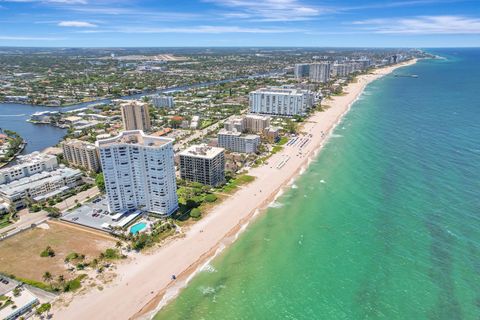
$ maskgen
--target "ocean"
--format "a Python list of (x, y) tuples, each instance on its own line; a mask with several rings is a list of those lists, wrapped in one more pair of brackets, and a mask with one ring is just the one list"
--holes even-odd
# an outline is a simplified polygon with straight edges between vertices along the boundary
[(178, 297), (156, 315), (156, 319), (480, 319), (480, 98), (480, 49), (446, 49), (430, 51), (446, 59), (424, 60), (412, 66), (396, 70), (395, 74), (417, 74), (419, 78), (386, 76), (370, 84), (336, 129), (326, 145), (309, 167), (271, 207), (246, 229), (236, 242), (217, 257), (194, 278)]

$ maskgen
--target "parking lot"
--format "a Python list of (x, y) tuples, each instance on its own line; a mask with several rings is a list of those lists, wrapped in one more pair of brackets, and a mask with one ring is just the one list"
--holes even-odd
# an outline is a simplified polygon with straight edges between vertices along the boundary
[(124, 226), (142, 213), (138, 211), (134, 211), (118, 213), (109, 213), (106, 197), (99, 197), (94, 200), (84, 204), (80, 207), (66, 214), (61, 218), (62, 220), (89, 227), (104, 231), (108, 231), (110, 226)]
[(61, 219), (67, 221), (90, 227), (102, 230), (106, 230), (101, 226), (105, 224), (115, 224), (115, 221), (113, 219), (114, 215), (110, 215), (108, 212), (107, 200), (103, 197), (101, 197), (89, 202), (84, 204), (80, 207), (64, 215)]

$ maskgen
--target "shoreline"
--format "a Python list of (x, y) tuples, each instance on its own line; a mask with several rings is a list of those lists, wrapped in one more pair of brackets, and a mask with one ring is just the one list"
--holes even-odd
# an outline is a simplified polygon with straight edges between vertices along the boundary
[[(325, 104), (330, 106), (326, 111), (313, 113), (303, 125), (297, 141), (304, 140), (306, 144), (298, 143), (285, 147), (282, 151), (272, 156), (264, 165), (250, 170), (249, 174), (257, 177), (254, 181), (217, 206), (206, 216), (187, 230), (184, 236), (173, 239), (162, 247), (147, 255), (135, 255), (129, 264), (118, 265), (118, 275), (113, 284), (106, 286), (102, 291), (96, 290), (77, 297), (65, 308), (55, 307), (54, 314), (59, 318), (72, 319), (89, 317), (93, 319), (148, 319), (155, 315), (160, 309), (177, 296), (193, 277), (223, 250), (235, 241), (251, 222), (281, 195), (286, 187), (294, 183), (295, 179), (302, 174), (318, 154), (331, 136), (334, 130), (361, 95), (368, 84), (392, 72), (398, 68), (416, 63), (415, 59), (397, 65), (376, 69), (369, 74), (358, 76), (357, 82), (347, 85), (344, 95), (334, 97)], [(279, 170), (276, 165), (284, 161), (285, 157), (289, 159)], [(177, 280), (171, 281), (171, 274), (177, 274)]]

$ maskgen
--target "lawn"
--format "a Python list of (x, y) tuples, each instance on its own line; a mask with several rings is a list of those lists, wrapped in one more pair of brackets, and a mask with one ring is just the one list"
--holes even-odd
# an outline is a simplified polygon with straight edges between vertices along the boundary
[[(94, 233), (54, 223), (49, 223), (49, 229), (37, 228), (23, 232), (10, 238), (0, 241), (0, 272), (7, 274), (12, 274), (18, 277), (43, 282), (43, 276), (46, 271), (50, 272), (54, 277), (64, 275), (67, 279), (71, 277), (67, 272), (64, 260), (70, 253), (75, 252), (83, 254), (89, 259), (97, 257), (108, 248), (115, 247), (115, 241)], [(55, 252), (55, 257), (41, 257), (40, 254), (49, 245)]]
[(0, 215), (0, 229), (5, 227), (11, 224), (9, 221), (9, 216), (11, 215), (7, 214), (3, 214), (5, 215)]
[(221, 192), (228, 193), (230, 193), (236, 190), (239, 186), (247, 184), (251, 182), (256, 178), (254, 177), (249, 175), (243, 174), (245, 175), (240, 175), (237, 177), (229, 181), (226, 185), (221, 188)]

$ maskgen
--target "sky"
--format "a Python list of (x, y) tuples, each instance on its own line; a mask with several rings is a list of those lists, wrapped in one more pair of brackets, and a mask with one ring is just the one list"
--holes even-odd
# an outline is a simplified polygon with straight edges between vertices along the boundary
[(155, 0), (149, 1), (125, 0), (0, 0), (0, 46), (75, 47), (227, 47), (231, 46), (264, 47), (413, 47), (419, 48), (436, 47), (480, 47), (480, 0), (323, 0)]

